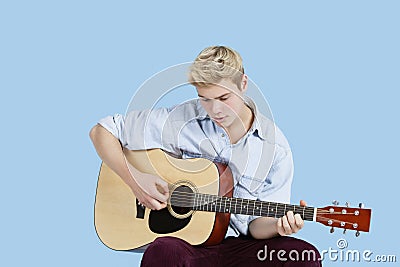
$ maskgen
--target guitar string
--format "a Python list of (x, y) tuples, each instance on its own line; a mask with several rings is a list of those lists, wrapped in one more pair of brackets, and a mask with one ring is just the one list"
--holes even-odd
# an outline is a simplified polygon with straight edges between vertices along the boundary
[[(203, 210), (212, 211), (220, 212), (227, 211), (233, 209), (231, 204), (229, 209), (224, 208), (220, 207), (218, 209), (218, 204), (215, 204), (215, 206), (208, 206), (211, 204), (209, 203), (197, 205), (192, 202), (184, 202), (180, 201), (180, 203), (176, 202), (177, 206), (192, 208), (196, 210), (195, 208), (199, 208), (203, 207)], [(248, 210), (248, 206), (256, 206), (251, 204), (242, 206), (244, 204), (233, 203), (235, 213), (240, 207), (241, 212), (238, 213), (251, 214), (270, 214), (274, 212), (274, 209), (270, 207), (262, 207), (262, 205), (258, 211), (252, 209)], [(279, 206), (275, 208), (275, 215), (279, 214), (280, 215), (286, 212), (288, 206), (295, 206), (293, 205), (286, 205), (286, 208), (280, 207)], [(305, 209), (304, 212), (300, 212), (299, 214), (304, 214), (303, 216), (313, 217), (314, 213), (314, 209), (310, 210)], [(351, 213), (343, 214), (339, 212), (332, 213), (327, 213), (325, 214), (340, 215), (354, 215)], [(316, 217), (325, 219), (327, 217), (319, 215), (322, 213), (317, 213)], [(243, 209), (246, 209), (247, 212), (243, 213)], [(296, 206), (298, 207), (303, 208), (302, 206)]]
[[(262, 201), (257, 200), (243, 199), (230, 197), (220, 196), (205, 194), (190, 192), (179, 192), (179, 191), (173, 194), (170, 199), (172, 203), (170, 204), (181, 205), (189, 208), (202, 207), (213, 208), (217, 210), (218, 202), (221, 210), (221, 203), (225, 201), (223, 210), (231, 210), (233, 205), (236, 211), (239, 207), (243, 212), (243, 209), (246, 209), (248, 214), (248, 208), (252, 206), (255, 208), (257, 204), (261, 204), (261, 206), (259, 210), (255, 212), (250, 212), (250, 214), (270, 214), (270, 212), (274, 213), (275, 212), (274, 216), (281, 215), (280, 213), (285, 212), (287, 207), (292, 207), (297, 208), (304, 209), (303, 214), (304, 217), (314, 215), (314, 208), (288, 204)], [(328, 210), (318, 210), (316, 218), (327, 221), (331, 220), (335, 222), (343, 223), (352, 225), (353, 223), (325, 217), (324, 214), (327, 215), (331, 214), (334, 215), (354, 215), (354, 213), (331, 212)], [(225, 209), (229, 202), (230, 207), (229, 209)], [(263, 204), (268, 205), (268, 207), (262, 207), (262, 203)], [(271, 204), (276, 207), (271, 209)], [(213, 207), (209, 205), (213, 203), (215, 204)], [(241, 204), (237, 203), (241, 199)], [(247, 201), (247, 205), (242, 202)]]
[[(200, 202), (201, 200), (202, 204), (205, 200), (208, 203), (203, 204), (203, 205), (217, 201), (226, 201), (226, 202), (230, 201), (231, 203), (240, 200), (249, 202), (253, 202), (253, 203), (249, 205), (253, 205), (254, 202), (261, 204), (271, 204), (278, 205), (276, 204), (283, 206), (283, 205), (302, 208), (305, 206), (300, 206), (298, 205), (281, 203), (256, 200), (244, 199), (232, 197), (219, 196), (204, 194), (195, 193), (183, 192), (179, 192), (179, 194), (175, 193), (170, 199), (178, 200), (183, 201), (188, 201), (192, 204), (195, 201)], [(188, 196), (190, 197), (188, 198), (184, 198)], [(196, 195), (201, 195), (199, 199), (199, 196)], [(311, 207), (305, 207), (308, 208), (313, 208)]]
[[(334, 222), (340, 223), (344, 222), (347, 225), (353, 225), (353, 223), (345, 221), (334, 219), (320, 215), (317, 214), (316, 217), (317, 218), (323, 221), (327, 221), (331, 220)], [(282, 206), (281, 208), (277, 207), (274, 209), (276, 210), (274, 216), (281, 216), (281, 214), (284, 208)], [(194, 201), (190, 201), (190, 205), (187, 206), (190, 207), (204, 207), (209, 205), (209, 203), (197, 205), (198, 206), (192, 205)], [(267, 211), (267, 215), (268, 214), (270, 214), (270, 211), (274, 212), (274, 210), (269, 207), (268, 210), (267, 210), (263, 207), (261, 207), (260, 211), (261, 211), (260, 215), (261, 215), (263, 211)], [(311, 216), (315, 215), (313, 211), (305, 210), (304, 215), (304, 217), (306, 217), (305, 215)], [(224, 197), (218, 196), (214, 196), (213, 195), (214, 201), (223, 200)], [(321, 210), (327, 213), (325, 214), (342, 214), (341, 212), (334, 212), (332, 213), (328, 211), (325, 210)], [(301, 206), (286, 204), (286, 207), (289, 206), (296, 206), (298, 207), (303, 208), (303, 206)], [(353, 213), (346, 213), (342, 215), (350, 215)], [(247, 207), (240, 206), (241, 210)], [(194, 195), (193, 193), (189, 193), (192, 197)], [(233, 204), (235, 206), (235, 210), (237, 204), (233, 203)], [(253, 214), (256, 213), (257, 215), (257, 212), (252, 212)], [(250, 204), (246, 206), (253, 206)], [(182, 193), (186, 193), (188, 192), (179, 192)], [(184, 198), (183, 200), (189, 200)], [(255, 201), (253, 200), (248, 200), (251, 201)], [(184, 202), (182, 203), (186, 203), (188, 202)], [(280, 203), (276, 203), (279, 205)], [(342, 226), (338, 226), (336, 227), (340, 227)], [(215, 208), (217, 208), (216, 205)]]
[[(232, 209), (233, 204), (235, 211), (240, 208), (241, 210), (246, 209), (248, 214), (266, 214), (275, 213), (275, 215), (283, 213), (289, 208), (292, 207), (295, 211), (296, 208), (305, 209), (301, 212), (304, 216), (313, 217), (314, 213), (314, 208), (288, 204), (268, 202), (256, 200), (247, 200), (248, 204), (243, 206), (244, 203), (239, 204), (236, 200), (243, 200), (236, 198), (231, 198), (213, 195), (201, 194), (200, 197), (212, 197), (212, 202), (209, 198), (206, 204), (203, 199), (196, 198), (196, 193), (190, 192), (176, 192), (174, 196), (175, 197), (171, 197), (173, 204), (190, 208), (201, 207), (207, 208), (207, 210), (214, 208), (217, 210), (220, 205), (219, 210), (221, 210), (221, 203), (210, 206), (211, 203), (220, 202), (225, 202), (223, 211)], [(259, 210), (255, 210), (251, 212), (254, 207), (259, 207), (260, 203), (261, 206)], [(181, 198), (182, 195), (190, 196), (190, 198)], [(226, 208), (228, 200), (230, 205), (230, 209)], [(267, 205), (268, 203), (268, 207), (262, 206), (262, 204)], [(248, 211), (248, 207), (251, 207), (250, 212)], [(271, 203), (273, 207), (271, 209)]]
[(317, 214), (319, 214), (323, 215), (327, 214), (330, 215), (328, 214), (341, 215), (354, 215), (358, 216), (354, 213), (356, 212), (349, 212), (345, 213), (337, 212), (322, 212), (318, 211)]
[[(286, 213), (283, 209), (279, 209), (279, 208), (275, 211), (271, 209), (264, 208), (257, 210), (248, 210), (245, 208), (238, 207), (232, 208), (232, 207), (228, 209), (229, 208), (210, 207), (201, 209), (201, 207), (205, 207), (203, 206), (198, 206), (192, 207), (191, 205), (189, 208), (192, 210), (201, 211), (205, 211), (227, 213), (242, 214), (253, 215), (257, 215), (271, 217), (278, 217), (282, 216)], [(294, 213), (302, 215), (304, 214), (304, 218), (306, 218), (311, 221), (315, 213), (308, 211), (303, 212), (296, 212)], [(238, 211), (240, 208), (240, 212)], [(243, 212), (246, 211), (248, 212)]]
[[(327, 220), (325, 221), (333, 220), (331, 221), (339, 223), (344, 222), (346, 224), (354, 225), (353, 224), (352, 222), (343, 221), (335, 219), (328, 218), (321, 216), (317, 216), (317, 218)], [(357, 228), (354, 228), (354, 230), (357, 230)], [(336, 226), (339, 227), (341, 226)]]
[[(172, 204), (178, 203), (186, 203), (189, 205), (187, 206), (192, 206), (196, 204), (200, 204), (201, 206), (220, 201), (228, 202), (226, 204), (230, 203), (234, 205), (241, 205), (245, 204), (244, 201), (247, 201), (247, 204), (253, 206), (257, 204), (265, 204), (282, 206), (291, 207), (303, 208), (303, 206), (289, 204), (281, 203), (271, 202), (256, 200), (243, 199), (231, 197), (215, 196), (211, 195), (206, 195), (204, 194), (200, 196), (200, 198), (192, 193), (182, 192), (179, 193), (183, 193), (187, 195), (189, 194), (189, 198), (185, 198), (185, 196), (175, 196), (171, 197)], [(243, 200), (241, 204), (237, 203), (237, 202), (241, 200)], [(206, 198), (209, 196), (213, 197), (211, 198), (213, 199)], [(312, 207), (305, 207), (311, 209)]]
[[(231, 200), (236, 201), (234, 200), (255, 201), (265, 203), (277, 204), (282, 205), (288, 205), (300, 207), (304, 207), (298, 205), (281, 203), (275, 202), (262, 201), (258, 200), (244, 199), (232, 197), (220, 196), (207, 194), (191, 192), (182, 192), (176, 191), (171, 197), (171, 198), (183, 200), (190, 200), (188, 201), (195, 199), (195, 200), (203, 201), (205, 200), (213, 202), (214, 201), (220, 200), (225, 198), (227, 202)], [(318, 212), (323, 213), (332, 213), (330, 210), (322, 209), (323, 208), (318, 208)], [(364, 210), (361, 208), (341, 207), (345, 209), (349, 209)], [(183, 198), (188, 196), (190, 198), (184, 199), (186, 198)], [(333, 212), (336, 213), (342, 213), (340, 212)], [(178, 196), (180, 197), (175, 197)], [(199, 199), (200, 196), (200, 200)]]
[[(283, 205), (287, 207), (302, 208), (304, 207), (302, 206), (289, 204), (269, 202), (257, 200), (242, 199), (238, 198), (219, 196), (189, 192), (176, 192), (173, 198), (175, 201), (171, 204), (183, 205), (189, 207), (193, 207), (209, 205), (212, 203), (220, 201), (226, 201), (224, 202), (231, 201), (229, 202), (236, 206), (239, 205), (243, 208), (243, 200), (249, 202), (246, 204), (253, 206), (257, 204), (264, 204), (275, 205), (277, 204), (281, 206)], [(328, 210), (318, 209), (318, 214), (329, 214), (340, 215), (338, 214), (345, 215), (355, 215), (355, 213), (347, 212), (348, 213), (336, 212), (331, 212)], [(201, 196), (199, 197), (204, 197), (207, 203), (201, 204), (205, 201), (197, 198), (196, 194)], [(305, 207), (314, 210), (310, 211), (313, 215), (315, 209), (312, 207)], [(183, 198), (182, 194), (192, 198), (187, 199)], [(238, 200), (242, 200), (241, 204), (237, 203)], [(192, 202), (199, 202), (200, 206)], [(278, 209), (281, 208), (283, 207), (277, 207)], [(229, 203), (225, 203), (226, 206)], [(231, 203), (235, 201), (236, 203)], [(211, 196), (211, 200), (209, 199)], [(175, 196), (178, 195), (179, 197)]]
[[(245, 199), (231, 197), (219, 196), (203, 194), (184, 192), (180, 192), (175, 194), (170, 198), (174, 202), (184, 203), (191, 204), (187, 206), (192, 206), (195, 204), (200, 204), (201, 206), (208, 205), (211, 203), (218, 201), (222, 201), (230, 203), (234, 205), (238, 205), (237, 201), (241, 200), (242, 201), (241, 205), (245, 204), (242, 202), (247, 201), (247, 204), (253, 206), (257, 204), (264, 204), (275, 205), (281, 206), (303, 208), (304, 206), (289, 204), (273, 202)], [(315, 209), (312, 207), (304, 207), (310, 209)], [(188, 196), (190, 198), (184, 198)], [(199, 196), (197, 196), (200, 195), (200, 199)]]

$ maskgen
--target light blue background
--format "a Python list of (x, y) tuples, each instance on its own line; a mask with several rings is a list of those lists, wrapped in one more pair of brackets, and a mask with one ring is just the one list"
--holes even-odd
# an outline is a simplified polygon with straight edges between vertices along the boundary
[[(123, 113), (136, 89), (150, 76), (167, 67), (194, 59), (200, 50), (209, 45), (222, 44), (235, 48), (243, 55), (246, 72), (262, 89), (269, 102), (276, 121), (288, 138), (294, 152), (295, 168), (292, 203), (305, 198), (311, 206), (327, 206), (334, 199), (356, 205), (360, 202), (373, 209), (371, 232), (356, 239), (353, 232), (328, 234), (329, 228), (310, 222), (297, 236), (308, 240), (322, 250), (336, 247), (336, 241), (343, 236), (349, 243), (348, 249), (371, 250), (376, 254), (395, 254), (400, 262), (397, 202), (399, 194), (399, 98), (400, 80), (399, 1), (265, 1), (261, 4), (256, 1), (159, 1), (135, 2), (131, 1), (0, 1), (0, 16), (1, 160), (1, 249), (0, 266), (137, 266), (142, 255), (113, 251), (106, 248), (98, 239), (93, 226), (93, 208), (99, 161), (87, 133), (99, 118), (118, 112)], [(325, 266), (366, 265), (325, 260)]]

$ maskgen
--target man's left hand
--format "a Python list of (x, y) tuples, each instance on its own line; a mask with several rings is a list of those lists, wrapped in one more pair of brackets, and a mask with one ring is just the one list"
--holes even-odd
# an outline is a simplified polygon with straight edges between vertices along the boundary
[[(286, 215), (278, 219), (277, 224), (277, 228), (279, 235), (283, 236), (288, 235), (292, 235), (290, 234), (296, 233), (301, 229), (303, 228), (304, 224), (304, 222), (300, 215), (301, 214), (294, 214), (293, 211), (288, 211)], [(300, 204), (300, 206), (305, 206), (307, 205), (305, 201), (301, 199)]]

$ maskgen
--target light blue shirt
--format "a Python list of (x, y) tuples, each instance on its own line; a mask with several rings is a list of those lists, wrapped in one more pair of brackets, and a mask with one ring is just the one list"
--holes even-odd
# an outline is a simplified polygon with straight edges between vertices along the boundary
[[(159, 148), (180, 158), (204, 158), (217, 162), (228, 164), (232, 172), (235, 186), (233, 196), (239, 198), (286, 203), (290, 203), (290, 194), (293, 175), (293, 163), (291, 150), (285, 136), (271, 120), (258, 113), (254, 102), (246, 97), (246, 103), (252, 110), (255, 117), (252, 127), (237, 143), (232, 144), (225, 130), (213, 122), (202, 107), (198, 99), (188, 101), (173, 107), (139, 111), (131, 111), (125, 116), (118, 114), (101, 119), (98, 123), (119, 139), (123, 146), (131, 150), (138, 150)], [(237, 236), (241, 234), (248, 235), (248, 224), (258, 216), (231, 214), (230, 224), (226, 236)]]

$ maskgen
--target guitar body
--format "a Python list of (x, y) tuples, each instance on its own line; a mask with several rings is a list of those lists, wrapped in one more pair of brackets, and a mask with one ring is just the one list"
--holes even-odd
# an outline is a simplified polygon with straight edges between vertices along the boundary
[[(103, 163), (100, 170), (96, 195), (95, 208), (95, 225), (97, 234), (103, 243), (110, 248), (117, 250), (130, 250), (143, 248), (150, 243), (157, 237), (168, 236), (178, 237), (193, 245), (210, 245), (217, 244), (223, 240), (229, 224), (230, 214), (226, 213), (194, 211), (188, 207), (176, 207), (170, 204), (165, 209), (158, 211), (143, 208), (137, 201), (135, 196), (131, 190), (120, 177), (113, 172), (107, 165)], [(214, 163), (205, 159), (176, 159), (157, 149), (152, 150), (134, 151), (124, 150), (127, 160), (140, 171), (157, 175), (163, 178), (170, 186), (170, 194), (177, 188), (196, 193), (232, 197), (233, 181), (230, 169), (224, 165)]]

